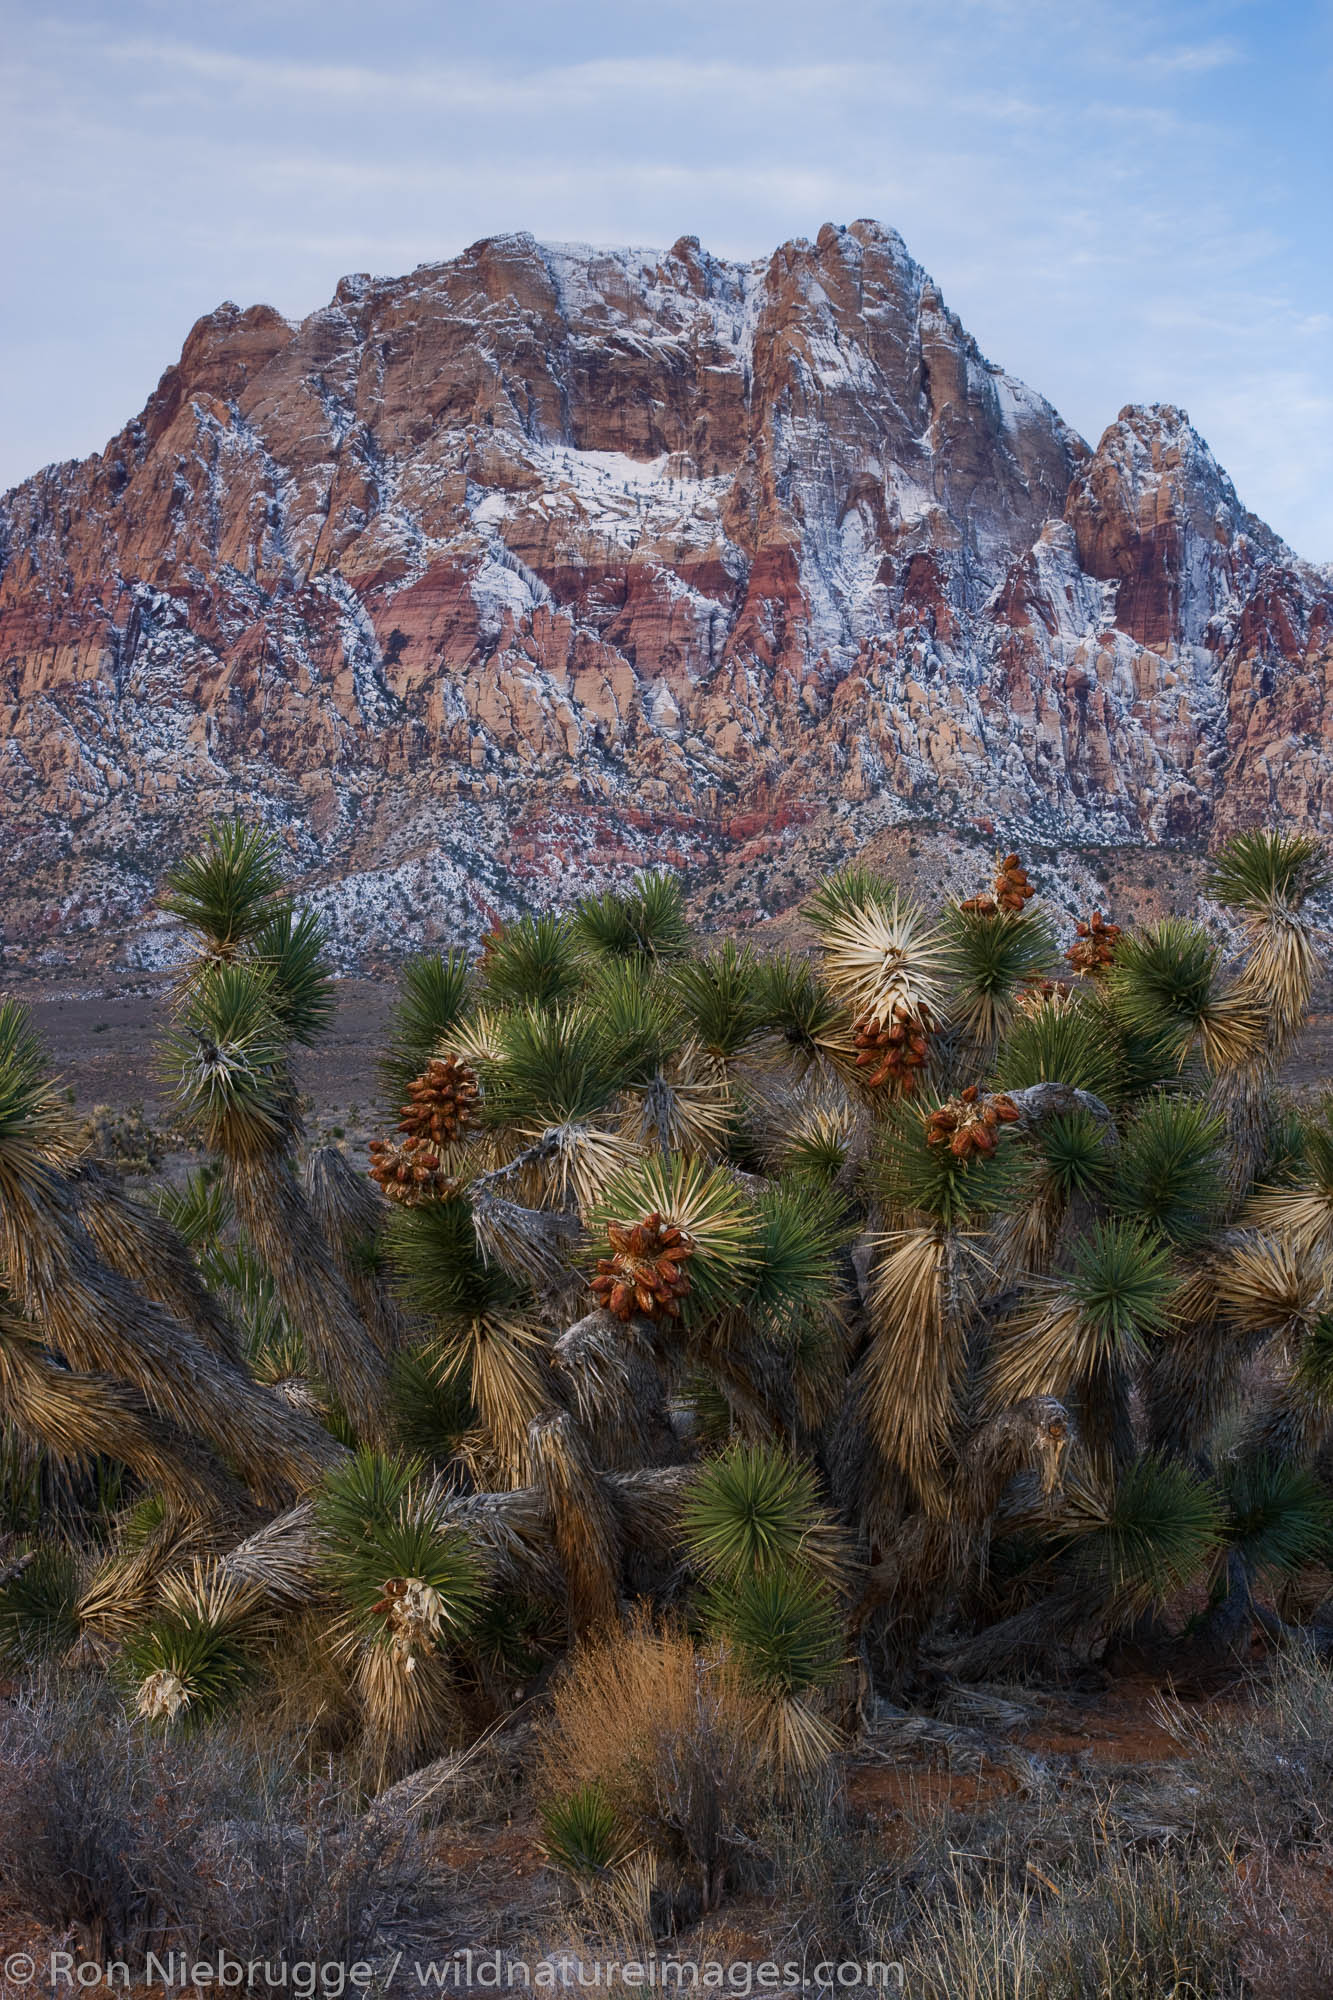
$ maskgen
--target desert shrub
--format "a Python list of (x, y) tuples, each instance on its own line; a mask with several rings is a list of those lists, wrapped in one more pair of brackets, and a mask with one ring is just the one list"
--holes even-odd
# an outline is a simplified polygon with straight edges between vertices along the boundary
[(1034, 1885), (1016, 1893), (1003, 1882), (988, 1883), (978, 1896), (962, 1878), (962, 1863), (956, 1864), (954, 1895), (934, 1902), (901, 1959), (906, 1990), (927, 2000), (1164, 2000), (1241, 2000), (1247, 1989), (1240, 1966), (1240, 1937), (1228, 1921), (1226, 1887), (1217, 1864), (1190, 1850), (1139, 1854), (1111, 1846), (1094, 1869), (1062, 1878), (1049, 1893)]
[(209, 1954), (221, 1948), (274, 1962), (304, 1957), (347, 1964), (428, 1935), (444, 1912), (444, 1886), (414, 1828), (388, 1814), (368, 1813), (334, 1782), (301, 1773), (290, 1745), (224, 1730), (200, 1731), (184, 1742), (128, 1722), (102, 1686), (48, 1680), (30, 1685), (0, 1726), (0, 1880), (43, 1927), (70, 1939), (90, 1959), (139, 1958), (148, 1950)]
[(79, 1129), (79, 1143), (95, 1159), (112, 1165), (126, 1173), (145, 1175), (159, 1169), (165, 1156), (164, 1136), (146, 1119), (141, 1103), (122, 1110), (99, 1103)]
[(1333, 1672), (1307, 1652), (1293, 1652), (1284, 1657), (1239, 1712), (1197, 1717), (1178, 1710), (1168, 1711), (1173, 1727), (1190, 1754), (1190, 1767), (1199, 1791), (1201, 1817), (1222, 1837), (1281, 1853), (1333, 1838)]
[(763, 1886), (782, 1919), (785, 1936), (809, 1965), (820, 1959), (862, 1955), (867, 1939), (857, 1915), (860, 1895), (882, 1857), (882, 1842), (850, 1813), (840, 1771), (828, 1765), (819, 1780), (811, 1782), (798, 1802), (769, 1814), (758, 1827), (755, 1845), (763, 1860)]
[(311, 1960), (335, 1966), (379, 1958), (390, 1948), (423, 1947), (448, 1916), (448, 1887), (408, 1816), (362, 1811), (335, 1782), (297, 1781), (280, 1772), (276, 1784), (270, 1776), (256, 1799), (255, 1815), (244, 1827), (215, 1823), (203, 1845), (206, 1858), (196, 1919), (204, 1941), (244, 1938), (248, 1956), (277, 1965), (283, 1960)]
[(239, 1811), (243, 1794), (234, 1758), (212, 1755), (197, 1740), (184, 1755), (126, 1723), (104, 1689), (46, 1681), (25, 1692), (0, 1729), (0, 1871), (7, 1886), (42, 1925), (71, 1936), (80, 1950), (92, 1958), (130, 1957), (195, 1937), (198, 1891), (192, 1852), (204, 1824)]
[(1165, 1788), (1139, 1800), (1133, 1786), (1087, 1787), (1075, 1779), (1075, 1791), (1053, 1786), (985, 1801), (969, 1809), (915, 1802), (913, 1840), (896, 1865), (865, 1871), (841, 1904), (845, 1926), (838, 1948), (847, 1956), (900, 1964), (904, 1992), (930, 2000), (1182, 2000), (1240, 2000), (1250, 1992), (1242, 1971), (1247, 1941), (1235, 1907), (1237, 1884), (1230, 1856), (1222, 1844), (1182, 1823), (1171, 1838), (1144, 1825), (1155, 1813), (1172, 1820), (1180, 1802)]
[(0, 1662), (14, 1669), (33, 1659), (55, 1655), (73, 1646), (79, 1635), (77, 1604), (82, 1576), (76, 1552), (60, 1544), (39, 1544), (0, 1590)]
[(737, 1667), (721, 1653), (704, 1653), (686, 1632), (639, 1615), (623, 1630), (578, 1650), (553, 1691), (551, 1714), (536, 1740), (540, 1788), (550, 1800), (566, 1798), (584, 1787), (597, 1787), (630, 1841), (650, 1846), (685, 1902), (713, 1909), (729, 1883), (753, 1870), (755, 1828), (778, 1805), (779, 1775), (759, 1751), (764, 1715), (763, 1698), (749, 1689)]

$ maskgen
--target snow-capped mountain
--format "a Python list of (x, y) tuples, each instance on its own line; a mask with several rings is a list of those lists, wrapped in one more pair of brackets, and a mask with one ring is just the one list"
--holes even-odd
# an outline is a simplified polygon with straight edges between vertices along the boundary
[(64, 948), (71, 929), (127, 929), (141, 958), (159, 947), (138, 923), (164, 862), (211, 814), (243, 808), (284, 828), (298, 872), (352, 940), (403, 947), (428, 935), (471, 936), (517, 896), (541, 903), (656, 858), (709, 871), (756, 915), (794, 898), (810, 865), (899, 819), (1051, 842), (1201, 842), (1237, 822), (1333, 817), (1333, 585), (1250, 514), (1181, 410), (1126, 408), (1092, 451), (1042, 398), (986, 360), (894, 232), (865, 220), (782, 246), (766, 263), (726, 264), (685, 238), (668, 252), (596, 250), (505, 236), (399, 279), (344, 278), (329, 306), (294, 324), (269, 308), (224, 306), (197, 324), (145, 408), (97, 457), (47, 468), (0, 501), (0, 907), (11, 958)]

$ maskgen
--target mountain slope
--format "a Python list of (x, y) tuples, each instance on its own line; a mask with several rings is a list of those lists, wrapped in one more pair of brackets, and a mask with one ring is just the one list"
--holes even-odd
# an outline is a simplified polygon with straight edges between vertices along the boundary
[(343, 279), (330, 306), (293, 325), (268, 307), (223, 307), (196, 326), (144, 410), (97, 458), (44, 470), (0, 502), (0, 804), (7, 856), (0, 868), (9, 956), (64, 950), (70, 929), (133, 925), (166, 856), (212, 811), (258, 810), (287, 830), (294, 863), (353, 931), (390, 945), (427, 932), (473, 936), (514, 888), (538, 901), (655, 855), (742, 881), (741, 902), (770, 910), (798, 890), (806, 845), (862, 836), (898, 817), (944, 820), (1056, 841), (1200, 840), (1236, 821), (1330, 813), (1333, 589), (1250, 515), (1180, 410), (1126, 409), (1092, 453), (1045, 401), (986, 361), (894, 232), (862, 222), (783, 246), (767, 263), (723, 264), (686, 238), (668, 252), (604, 252), (502, 237), (399, 280)]

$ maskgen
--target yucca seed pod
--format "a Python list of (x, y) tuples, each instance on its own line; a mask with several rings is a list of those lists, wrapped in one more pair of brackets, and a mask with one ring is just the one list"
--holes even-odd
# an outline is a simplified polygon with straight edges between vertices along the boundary
[(867, 1089), (876, 1090), (893, 1081), (903, 1093), (910, 1093), (914, 1086), (914, 1073), (927, 1065), (930, 1055), (928, 1016), (914, 1016), (901, 1004), (894, 1007), (886, 1023), (873, 1016), (862, 1017), (853, 1028), (853, 1040), (857, 1051), (855, 1067), (870, 1072), (862, 1078)]
[(181, 1679), (170, 1668), (159, 1668), (150, 1673), (138, 1687), (135, 1703), (135, 1715), (150, 1721), (171, 1723), (189, 1703), (189, 1693)]
[(958, 1097), (948, 1100), (926, 1119), (926, 1142), (933, 1146), (947, 1145), (954, 1157), (965, 1159), (973, 1155), (994, 1153), (998, 1144), (1000, 1126), (1019, 1121), (1020, 1114), (1011, 1097), (1004, 1093), (984, 1097), (977, 1086), (969, 1086)]
[(440, 1147), (455, 1141), (479, 1123), (480, 1088), (476, 1072), (457, 1055), (431, 1058), (422, 1073), (407, 1086), (408, 1103), (402, 1105), (398, 1131), (411, 1139), (428, 1142)]
[(411, 1138), (406, 1140), (372, 1141), (369, 1148), (370, 1162), (369, 1173), (387, 1199), (409, 1207), (442, 1198), (454, 1188), (455, 1182), (443, 1171), (439, 1156), (423, 1139)]
[(389, 1637), (390, 1648), (402, 1662), (406, 1671), (414, 1671), (418, 1656), (434, 1654), (444, 1628), (446, 1605), (440, 1592), (420, 1577), (394, 1577), (383, 1583), (381, 1597), (369, 1609), (370, 1615), (382, 1618)]
[(996, 857), (996, 871), (994, 885), (994, 896), (1000, 910), (1018, 913), (1036, 893), (1017, 852)]
[(636, 1224), (609, 1224), (607, 1233), (614, 1255), (599, 1259), (590, 1286), (600, 1305), (624, 1322), (638, 1313), (653, 1320), (679, 1316), (679, 1300), (690, 1292), (691, 1281), (684, 1267), (694, 1252), (690, 1240), (680, 1229), (665, 1223), (660, 1211), (654, 1211)]
[(1087, 977), (1095, 977), (1114, 961), (1116, 946), (1121, 936), (1121, 927), (1105, 918), (1099, 910), (1094, 910), (1087, 922), (1078, 921), (1075, 940), (1063, 955), (1076, 974)]

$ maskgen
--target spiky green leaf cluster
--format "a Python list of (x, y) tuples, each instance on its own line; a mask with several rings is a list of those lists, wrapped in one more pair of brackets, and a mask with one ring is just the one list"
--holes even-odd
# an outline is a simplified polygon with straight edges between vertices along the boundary
[(452, 1456), (476, 1418), (465, 1381), (457, 1374), (443, 1377), (430, 1347), (405, 1348), (395, 1357), (391, 1387), (394, 1434), (399, 1450), (425, 1463), (442, 1463)]
[(1114, 1175), (1114, 1136), (1095, 1115), (1083, 1109), (1053, 1116), (1042, 1123), (1035, 1136), (1034, 1149), (1039, 1160), (1042, 1183), (1066, 1200), (1095, 1198), (1105, 1192)]
[(846, 1045), (853, 1025), (845, 1005), (831, 993), (810, 961), (782, 951), (762, 961), (758, 986), (763, 1022), (792, 1052), (809, 1060), (841, 1044)]
[(212, 825), (199, 848), (167, 871), (163, 907), (200, 935), (209, 953), (225, 959), (236, 956), (268, 923), (283, 885), (277, 836), (268, 829), (250, 826), (240, 818)]
[(443, 1521), (430, 1491), (422, 1491), (423, 1470), (419, 1460), (363, 1450), (327, 1475), (316, 1504), (322, 1537), (324, 1572), (362, 1634), (376, 1644), (389, 1645), (393, 1631), (382, 1609), (388, 1585), (417, 1581), (436, 1595), (440, 1637), (452, 1643), (468, 1635), (485, 1593), (481, 1568), (467, 1535)]
[(713, 1585), (704, 1598), (704, 1614), (710, 1629), (726, 1641), (749, 1677), (766, 1692), (782, 1697), (798, 1696), (830, 1684), (843, 1661), (840, 1622), (835, 1602), (809, 1571), (798, 1567), (790, 1569), (769, 1568), (738, 1575)]
[(1225, 1198), (1226, 1186), (1221, 1150), (1223, 1137), (1222, 1123), (1203, 1101), (1185, 1097), (1158, 1094), (1143, 1105), (1123, 1131), (1117, 1158), (1111, 1200), (1120, 1214), (1142, 1221), (1179, 1248), (1203, 1241), (1219, 1214)]
[(806, 1559), (810, 1538), (822, 1514), (815, 1478), (809, 1467), (776, 1445), (735, 1443), (695, 1475), (681, 1513), (681, 1536), (695, 1564), (705, 1576), (730, 1584), (749, 1574), (789, 1570)]
[(69, 1546), (56, 1542), (44, 1542), (31, 1552), (21, 1571), (0, 1589), (0, 1663), (13, 1670), (36, 1660), (58, 1658), (73, 1647), (79, 1636), (78, 1606), (81, 1574), (77, 1556)]
[(1333, 1501), (1311, 1467), (1263, 1456), (1234, 1458), (1224, 1463), (1219, 1480), (1226, 1541), (1241, 1554), (1253, 1575), (1293, 1575), (1305, 1566), (1327, 1559), (1333, 1522)]
[(19, 1195), (23, 1190), (39, 1191), (50, 1185), (53, 1150), (68, 1136), (63, 1111), (50, 1080), (44, 1048), (32, 1027), (30, 1014), (19, 1002), (0, 999), (0, 1197)]
[(607, 1258), (614, 1250), (606, 1234), (609, 1224), (630, 1225), (655, 1213), (684, 1233), (692, 1246), (687, 1268), (691, 1289), (683, 1303), (687, 1321), (715, 1312), (733, 1310), (744, 1302), (761, 1278), (761, 1233), (757, 1209), (726, 1169), (677, 1155), (661, 1154), (634, 1162), (611, 1178), (587, 1220), (592, 1255)]
[(548, 1860), (577, 1881), (602, 1878), (610, 1872), (624, 1853), (624, 1839), (620, 1831), (615, 1809), (600, 1784), (588, 1783), (565, 1796), (545, 1803), (541, 1812), (543, 1848)]
[(1314, 834), (1292, 834), (1268, 828), (1235, 834), (1216, 852), (1206, 886), (1215, 900), (1233, 908), (1265, 914), (1275, 905), (1298, 911), (1308, 899), (1329, 885), (1330, 873), (1323, 843)]
[(167, 1059), (181, 1119), (196, 1128), (210, 1149), (239, 1156), (282, 1150), (290, 1135), (293, 1104), (285, 1035), (268, 976), (248, 962), (220, 960), (207, 967), (193, 985), (167, 1043)]
[(896, 1103), (885, 1119), (866, 1172), (867, 1183), (889, 1217), (924, 1218), (948, 1229), (970, 1229), (1022, 1198), (1024, 1165), (1008, 1127), (994, 1155), (957, 1157), (947, 1145), (930, 1144), (926, 1122), (941, 1100), (929, 1098)]
[(114, 1664), (129, 1706), (149, 1727), (193, 1730), (208, 1722), (240, 1698), (255, 1676), (267, 1621), (253, 1592), (196, 1564), (194, 1578), (170, 1579), (161, 1604), (143, 1625), (131, 1631)]
[(1122, 1078), (1121, 1053), (1114, 1027), (1096, 994), (1034, 1002), (1018, 1012), (1005, 1029), (995, 1058), (994, 1079), (996, 1089), (1013, 1092), (1044, 1082), (1059, 1083), (1088, 1093), (1114, 1109), (1120, 1098)]
[(390, 1024), (388, 1045), (379, 1062), (381, 1076), (396, 1110), (410, 1083), (423, 1071), (432, 1057), (442, 1052), (464, 1016), (471, 998), (472, 974), (466, 953), (455, 951), (447, 954), (425, 953), (407, 960), (399, 976), (399, 991)]
[(575, 906), (572, 923), (575, 936), (588, 949), (607, 956), (665, 960), (681, 957), (689, 948), (689, 933), (680, 878), (660, 870), (639, 875), (630, 890), (586, 897)]
[(944, 921), (946, 970), (956, 985), (950, 1008), (951, 1017), (972, 1039), (987, 1044), (1008, 1026), (1019, 998), (1054, 969), (1056, 953), (1054, 932), (1043, 916), (1002, 910), (990, 915), (955, 903), (948, 908)]
[(620, 1091), (651, 1074), (657, 1043), (657, 1027), (651, 1015), (627, 1022), (625, 1014), (610, 1022), (585, 1001), (572, 1004), (517, 1006), (497, 1022), (498, 1055), (480, 1064), (486, 1117), (491, 1124), (540, 1127), (576, 1124), (608, 1111)]
[(549, 913), (523, 917), (499, 928), (489, 936), (480, 969), (484, 996), (488, 1001), (505, 1006), (544, 1008), (574, 1001), (581, 987), (583, 972), (579, 943), (573, 926), (566, 920)]
[(1317, 1317), (1297, 1358), (1293, 1374), (1294, 1384), (1301, 1393), (1308, 1396), (1321, 1408), (1333, 1417), (1333, 1311), (1325, 1311)]
[(877, 908), (887, 914), (896, 910), (900, 899), (899, 887), (883, 873), (862, 863), (855, 862), (846, 865), (821, 882), (806, 902), (806, 914), (813, 927), (821, 933), (828, 925), (867, 908)]
[(708, 1053), (722, 1059), (733, 1058), (757, 1037), (764, 1025), (766, 999), (760, 962), (750, 946), (739, 947), (729, 939), (704, 957), (683, 961), (672, 970), (672, 989), (686, 1026)]
[(780, 1180), (763, 1189), (757, 1198), (757, 1267), (749, 1295), (750, 1309), (770, 1323), (781, 1325), (794, 1318), (837, 1311), (843, 1291), (841, 1265), (850, 1233), (843, 1202), (831, 1191), (797, 1177)]
[(198, 1254), (215, 1247), (232, 1222), (232, 1205), (224, 1183), (213, 1167), (193, 1169), (178, 1186), (164, 1185), (157, 1191), (157, 1210)]
[(1091, 1602), (1103, 1604), (1114, 1617), (1128, 1621), (1201, 1580), (1211, 1568), (1223, 1536), (1223, 1514), (1210, 1484), (1184, 1463), (1146, 1453), (1124, 1470), (1106, 1515), (1074, 1550), (1075, 1569), (1091, 1592)]
[(1128, 1342), (1139, 1343), (1166, 1330), (1171, 1321), (1171, 1303), (1176, 1281), (1168, 1245), (1139, 1223), (1113, 1220), (1094, 1224), (1074, 1247), (1071, 1270), (1064, 1282), (1085, 1326), (1107, 1350)]
[(501, 1266), (481, 1257), (470, 1205), (460, 1194), (417, 1207), (396, 1209), (390, 1218), (388, 1234), (389, 1252), (406, 1304), (430, 1321), (507, 1310), (524, 1298), (526, 1292), (518, 1280)]

